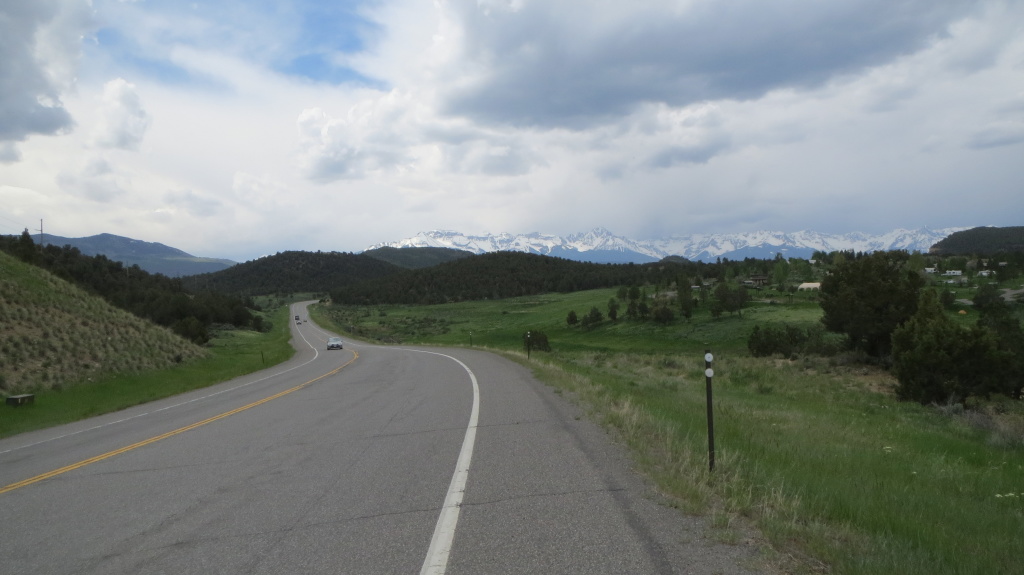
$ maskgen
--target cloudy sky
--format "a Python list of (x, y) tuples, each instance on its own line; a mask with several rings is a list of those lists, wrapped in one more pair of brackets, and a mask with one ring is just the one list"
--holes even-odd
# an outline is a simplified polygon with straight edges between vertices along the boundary
[(168, 244), (197, 255), (245, 260), (290, 249), (352, 251), (436, 228), (472, 233), (576, 233), (600, 226), (636, 240), (692, 233), (728, 233), (760, 230), (881, 233), (897, 228), (1024, 225), (1024, 2), (1009, 0), (444, 0), (4, 0), (0, 5), (0, 234), (17, 234), (25, 228), (70, 237), (109, 233)]

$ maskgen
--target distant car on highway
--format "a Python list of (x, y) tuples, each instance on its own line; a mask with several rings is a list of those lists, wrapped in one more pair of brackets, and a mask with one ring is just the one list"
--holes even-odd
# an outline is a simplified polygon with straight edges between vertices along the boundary
[(327, 350), (338, 349), (343, 349), (343, 340), (339, 337), (332, 337), (328, 339), (327, 346)]

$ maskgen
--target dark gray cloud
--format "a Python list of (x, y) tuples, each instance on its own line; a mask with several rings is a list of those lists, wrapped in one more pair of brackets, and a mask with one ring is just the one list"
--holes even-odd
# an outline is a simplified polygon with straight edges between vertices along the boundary
[(59, 0), (13, 0), (0, 5), (0, 74), (0, 141), (20, 141), (32, 134), (55, 134), (72, 127), (72, 118), (61, 102), (62, 84), (72, 81), (68, 62), (74, 59), (87, 17), (87, 5), (83, 2), (67, 2)]
[(967, 143), (968, 147), (975, 150), (981, 150), (1006, 146), (1024, 143), (1024, 122), (1018, 122), (999, 125), (989, 126), (977, 132), (970, 137)]
[(759, 0), (697, 1), (681, 11), (659, 2), (630, 5), (610, 17), (588, 10), (589, 2), (528, 2), (517, 9), (489, 9), (467, 1), (455, 4), (465, 29), (464, 50), (468, 64), (452, 70), (452, 87), (445, 92), (444, 112), (482, 121), (524, 126), (552, 126), (582, 128), (629, 113), (641, 102), (661, 102), (678, 107), (705, 100), (757, 98), (774, 89), (812, 87), (919, 50), (936, 38), (945, 35), (949, 24), (965, 14), (972, 4), (918, 0), (838, 0), (826, 2), (763, 2)]
[(660, 151), (648, 160), (647, 166), (653, 168), (666, 168), (681, 164), (704, 164), (721, 152), (729, 148), (730, 142), (727, 137), (689, 145), (678, 145), (669, 147)]

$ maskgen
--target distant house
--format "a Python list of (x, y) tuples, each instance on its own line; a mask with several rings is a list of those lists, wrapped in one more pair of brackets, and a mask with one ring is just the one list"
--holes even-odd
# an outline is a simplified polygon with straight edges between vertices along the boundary
[(933, 267), (926, 267), (925, 269), (924, 267), (924, 272), (930, 274), (934, 274), (937, 272), (937, 268)]
[(962, 276), (963, 273), (962, 270), (946, 270), (943, 275), (946, 276)]
[(797, 289), (801, 291), (820, 290), (820, 286), (821, 286), (820, 282), (806, 282), (800, 284)]
[(980, 270), (977, 275), (980, 277), (988, 277), (992, 275), (994, 271), (990, 270)]

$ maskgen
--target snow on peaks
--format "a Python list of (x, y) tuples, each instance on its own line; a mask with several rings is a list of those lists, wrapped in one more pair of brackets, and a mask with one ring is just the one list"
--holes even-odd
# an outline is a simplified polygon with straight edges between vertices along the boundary
[(778, 254), (788, 257), (809, 257), (815, 251), (827, 252), (848, 250), (864, 252), (902, 250), (927, 252), (930, 247), (954, 232), (970, 228), (923, 229), (913, 230), (898, 229), (881, 235), (870, 235), (857, 232), (846, 234), (826, 234), (807, 230), (790, 233), (765, 230), (739, 234), (700, 234), (676, 235), (666, 238), (640, 241), (616, 236), (607, 229), (599, 227), (592, 230), (563, 237), (538, 233), (514, 235), (507, 233), (473, 236), (454, 231), (437, 230), (419, 233), (415, 237), (372, 245), (368, 250), (383, 247), (439, 247), (459, 249), (478, 254), (499, 251), (518, 251), (600, 263), (619, 262), (650, 262), (674, 255), (693, 260), (712, 261), (718, 258), (741, 259), (746, 257), (771, 258)]

